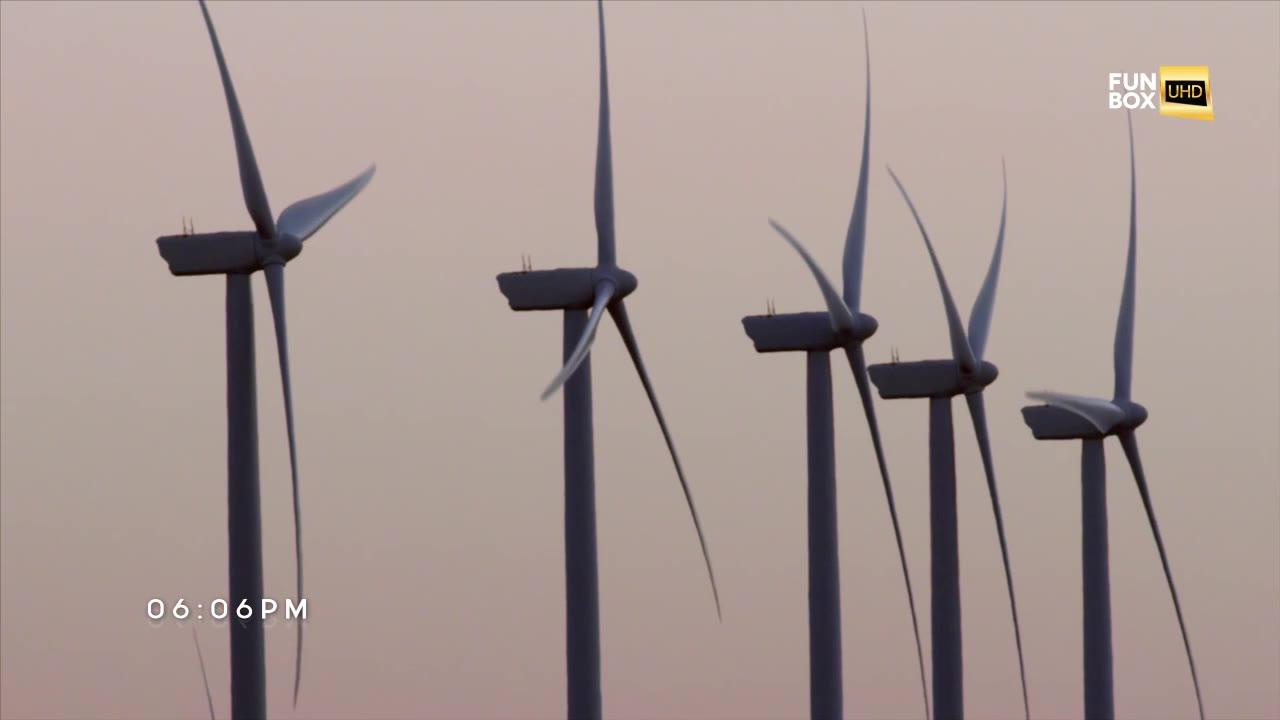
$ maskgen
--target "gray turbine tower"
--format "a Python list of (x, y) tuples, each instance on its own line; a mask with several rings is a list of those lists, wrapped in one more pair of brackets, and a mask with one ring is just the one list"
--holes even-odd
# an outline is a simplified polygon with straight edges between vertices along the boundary
[(1049, 392), (1031, 392), (1028, 396), (1048, 404), (1023, 408), (1023, 418), (1037, 440), (1082, 440), (1082, 535), (1084, 698), (1086, 720), (1110, 720), (1114, 715), (1105, 459), (1103, 441), (1108, 435), (1117, 437), (1129, 463), (1150, 525), (1168, 584), (1190, 668), (1200, 717), (1204, 717), (1203, 703), (1185, 622), (1147, 485), (1134, 431), (1148, 418), (1147, 409), (1131, 400), (1136, 284), (1136, 182), (1131, 116), (1129, 126), (1131, 177), (1130, 219), (1127, 261), (1114, 342), (1114, 392), (1111, 400)]
[[(264, 643), (261, 609), (263, 590), (262, 547), (258, 460), (254, 330), (250, 274), (259, 270), (265, 275), (272, 310), (283, 390), (290, 457), (295, 534), (297, 597), (303, 598), (302, 550), (297, 463), (286, 329), (284, 266), (300, 254), (306, 241), (367, 185), (375, 172), (372, 166), (354, 179), (330, 191), (289, 205), (274, 221), (239, 104), (213, 24), (203, 1), (199, 2), (211, 40), (229, 111), (244, 199), (255, 230), (158, 237), (159, 252), (174, 275), (225, 275), (227, 364), (229, 605), (233, 612), (243, 599), (255, 609), (250, 620), (231, 619), (231, 685), (233, 718), (263, 718), (266, 713)], [(302, 621), (298, 624), (293, 700), (297, 703), (302, 655)]]
[(676, 469), (699, 539), (719, 616), (720, 606), (712, 566), (696, 509), (670, 433), (644, 365), (623, 299), (637, 288), (637, 277), (617, 265), (616, 257), (606, 53), (602, 2), (598, 2), (600, 93), (594, 201), (598, 246), (597, 267), (502, 273), (497, 278), (500, 289), (514, 311), (563, 310), (563, 367), (542, 394), (544, 400), (564, 386), (565, 532), (567, 648), (567, 697), (569, 718), (599, 718), (602, 714), (592, 412), (589, 352), (602, 316), (607, 309), (616, 325), (652, 407)]
[(932, 612), (934, 710), (937, 720), (952, 720), (963, 717), (963, 678), (954, 438), (950, 399), (964, 394), (972, 419), (990, 495), (1006, 578), (1015, 635), (1025, 715), (1030, 717), (1021, 638), (1009, 558), (997, 489), (982, 391), (997, 378), (997, 367), (983, 359), (992, 319), (1004, 241), (1007, 182), (1004, 190), (998, 236), (988, 272), (971, 312), (967, 336), (927, 232), (905, 188), (890, 170), (923, 236), (941, 292), (949, 328), (952, 359), (872, 365), (870, 375), (884, 399), (929, 398), (929, 415)]
[[(843, 712), (840, 602), (832, 383), (829, 353), (842, 348), (848, 360), (861, 398), (883, 484), (903, 572), (915, 639), (926, 715), (928, 711), (928, 695), (914, 599), (898, 517), (870, 389), (862, 345), (879, 327), (874, 318), (859, 311), (867, 206), (870, 112), (869, 47), (867, 51), (866, 103), (862, 157), (843, 259), (844, 295), (839, 294), (804, 247), (777, 222), (769, 222), (800, 255), (818, 283), (828, 311), (743, 317), (743, 326), (758, 352), (806, 352), (806, 397), (808, 449), (808, 573), (811, 718), (840, 718)], [(864, 44), (867, 39), (864, 13)]]

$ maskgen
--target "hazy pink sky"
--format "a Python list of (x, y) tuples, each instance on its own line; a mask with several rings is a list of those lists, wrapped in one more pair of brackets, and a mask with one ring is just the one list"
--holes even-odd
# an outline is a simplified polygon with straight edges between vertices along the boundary
[[(550, 718), (564, 714), (560, 403), (537, 398), (560, 364), (559, 316), (510, 313), (493, 279), (531, 253), (537, 268), (588, 264), (595, 254), (591, 193), (596, 103), (595, 13), (591, 4), (332, 3), (212, 4), (274, 208), (380, 165), (374, 183), (289, 266), (289, 310), (311, 613), (301, 705), (289, 709), (292, 627), (267, 631), (270, 705), (274, 715), (304, 717)], [(869, 230), (862, 304), (881, 324), (866, 350), (872, 363), (947, 354), (942, 307), (919, 236), (883, 168), (890, 162), (912, 191), (966, 316), (989, 258), (999, 212), (1001, 155), (1010, 169), (1007, 249), (988, 355), (1002, 373), (986, 395), (1025, 638), (1033, 714), (1058, 719), (1081, 714), (1079, 445), (1035, 442), (1018, 414), (1028, 388), (1106, 394), (1128, 221), (1125, 115), (1106, 109), (1107, 72), (1156, 72), (1161, 64), (1209, 65), (1217, 119), (1204, 123), (1136, 113), (1139, 251), (1135, 396), (1152, 411), (1140, 442), (1198, 660), (1208, 713), (1217, 718), (1280, 718), (1280, 4), (868, 4), (874, 88)], [(238, 186), (232, 142), (212, 53), (195, 3), (26, 3), (0, 2), (0, 714), (7, 718), (193, 718), (206, 712), (188, 626), (145, 620), (146, 599), (226, 596), (223, 281), (170, 277), (153, 241), (193, 216), (198, 231), (250, 228)], [(620, 262), (641, 278), (630, 312), (701, 509), (725, 605), (718, 625), (694, 537), (664, 445), (614, 329), (602, 329), (593, 352), (605, 709), (616, 718), (797, 718), (807, 715), (803, 358), (755, 354), (739, 323), (775, 297), (779, 312), (818, 309), (821, 298), (802, 264), (765, 223), (776, 216), (836, 275), (854, 187), (864, 111), (861, 6), (844, 3), (608, 3)], [(835, 365), (847, 717), (920, 718), (914, 648), (887, 513), (852, 381)], [(1123, 457), (1108, 445), (1117, 713), (1124, 718), (1192, 718), (1195, 701), (1159, 562)], [(957, 423), (967, 708), (972, 718), (1014, 718), (1022, 711), (1008, 607), (986, 490), (970, 428)], [(293, 595), (292, 532), (282, 410), (266, 293), (255, 278), (267, 594)], [(926, 403), (878, 404), (928, 643)], [(229, 714), (226, 627), (199, 624), (220, 716)]]

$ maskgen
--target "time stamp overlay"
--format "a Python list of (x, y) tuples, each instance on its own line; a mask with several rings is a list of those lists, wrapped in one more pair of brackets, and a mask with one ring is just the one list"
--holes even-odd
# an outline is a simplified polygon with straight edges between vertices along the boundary
[(262, 598), (259, 604), (250, 603), (246, 598), (234, 603), (223, 598), (215, 598), (207, 601), (193, 602), (181, 597), (175, 599), (151, 598), (146, 603), (146, 616), (154, 626), (166, 620), (204, 620), (223, 621), (233, 618), (244, 621), (255, 619), (266, 621), (281, 619), (286, 622), (301, 622), (307, 619), (308, 603), (306, 598), (297, 599), (287, 598), (280, 599)]

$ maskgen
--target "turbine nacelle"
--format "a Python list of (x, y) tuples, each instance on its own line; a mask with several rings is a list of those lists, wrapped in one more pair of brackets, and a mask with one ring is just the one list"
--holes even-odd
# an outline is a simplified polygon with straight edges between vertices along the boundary
[(636, 290), (638, 281), (634, 274), (615, 266), (606, 266), (591, 268), (559, 268), (550, 270), (501, 273), (497, 278), (500, 290), (507, 299), (512, 310), (519, 311), (548, 310), (575, 310), (590, 309), (594, 303), (598, 287), (603, 283), (611, 283), (615, 289), (610, 302), (622, 299)]
[(1135, 430), (1147, 420), (1148, 412), (1145, 407), (1135, 402), (1118, 400), (1110, 402), (1122, 411), (1124, 417), (1104, 431), (1095, 426), (1092, 422), (1081, 415), (1068, 409), (1047, 404), (1022, 407), (1023, 420), (1031, 430), (1035, 438), (1041, 440), (1075, 440), (1098, 439)]
[(302, 249), (302, 241), (292, 235), (280, 234), (265, 240), (254, 230), (163, 236), (157, 239), (159, 251), (173, 275), (248, 274), (272, 264), (284, 264), (299, 255)]
[(998, 368), (990, 362), (979, 361), (973, 370), (966, 372), (957, 361), (949, 359), (870, 365), (868, 373), (883, 399), (917, 398), (949, 398), (957, 395), (977, 393), (995, 381), (998, 375)]
[(873, 335), (878, 328), (878, 323), (873, 316), (860, 313), (853, 313), (853, 327), (849, 330), (836, 330), (827, 311), (752, 316), (742, 318), (744, 329), (753, 342), (757, 352), (811, 351), (816, 352), (829, 351), (855, 343), (860, 343)]

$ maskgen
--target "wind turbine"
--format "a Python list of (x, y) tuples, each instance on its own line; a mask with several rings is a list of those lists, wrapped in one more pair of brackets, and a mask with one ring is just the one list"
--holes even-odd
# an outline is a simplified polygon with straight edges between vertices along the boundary
[(829, 353), (842, 348), (848, 359), (861, 398), (883, 484), (903, 572), (915, 638), (926, 716), (928, 712), (928, 695), (913, 594), (899, 522), (871, 394), (862, 344), (879, 326), (874, 318), (859, 311), (867, 206), (870, 112), (869, 44), (864, 11), (864, 43), (866, 47), (866, 103), (862, 157), (851, 220), (846, 237), (843, 264), (844, 295), (838, 292), (799, 241), (772, 219), (770, 224), (800, 255), (815, 278), (829, 310), (823, 311), (743, 317), (744, 329), (760, 353), (799, 351), (806, 352), (808, 463), (808, 576), (811, 718), (839, 718), (843, 712), (837, 510), (836, 501), (832, 383)]
[(869, 374), (884, 399), (929, 398), (929, 414), (932, 613), (934, 708), (936, 719), (947, 720), (963, 717), (963, 678), (954, 438), (950, 399), (959, 394), (965, 397), (973, 423), (991, 500), (1006, 578), (1016, 641), (1025, 716), (1030, 718), (1021, 636), (1005, 533), (997, 489), (982, 391), (997, 378), (997, 367), (983, 358), (992, 318), (1004, 241), (1007, 200), (1007, 181), (1002, 198), (1002, 209), (996, 244), (986, 277), (971, 312), (967, 336), (927, 232), (906, 190), (890, 168), (889, 172), (907, 203), (923, 237), (940, 288), (950, 332), (952, 359), (872, 365)]
[[(259, 492), (254, 331), (250, 274), (259, 270), (265, 275), (273, 316), (283, 391), (292, 481), (297, 593), (303, 599), (302, 547), (297, 461), (286, 330), (284, 266), (299, 255), (305, 242), (367, 185), (376, 170), (373, 166), (338, 188), (291, 204), (274, 221), (240, 107), (216, 33), (204, 0), (199, 2), (214, 51), (230, 115), (242, 189), (255, 230), (164, 236), (157, 239), (159, 251), (174, 275), (225, 275), (227, 364), (229, 606), (236, 609), (243, 600), (253, 609), (251, 618), (230, 621), (232, 718), (262, 718), (266, 713), (263, 621), (261, 614), (263, 587), (260, 496)], [(296, 706), (300, 684), (303, 632), (301, 619), (298, 624), (293, 701)]]
[(1024, 407), (1022, 413), (1036, 440), (1082, 440), (1082, 537), (1084, 690), (1085, 716), (1088, 720), (1112, 719), (1114, 715), (1105, 459), (1103, 441), (1110, 435), (1118, 438), (1132, 471), (1155, 541), (1170, 591), (1190, 668), (1200, 717), (1204, 719), (1204, 708), (1187, 630), (1141, 462), (1135, 431), (1149, 417), (1146, 408), (1131, 400), (1136, 291), (1136, 176), (1131, 115), (1129, 121), (1131, 185), (1129, 238), (1124, 282), (1114, 341), (1114, 388), (1112, 400), (1050, 392), (1029, 392), (1028, 397), (1048, 404)]
[(720, 605), (711, 562), (695, 505), (670, 433), (641, 356), (623, 299), (637, 288), (637, 277), (617, 265), (616, 258), (610, 125), (603, 4), (598, 0), (600, 91), (594, 204), (599, 256), (596, 267), (512, 272), (497, 275), (499, 288), (514, 311), (563, 310), (563, 367), (542, 394), (543, 401), (564, 387), (565, 528), (568, 718), (597, 718), (601, 717), (600, 656), (591, 382), (589, 352), (602, 316), (607, 310), (616, 325), (646, 393), (671, 456), (692, 517), (708, 574), (718, 617)]

